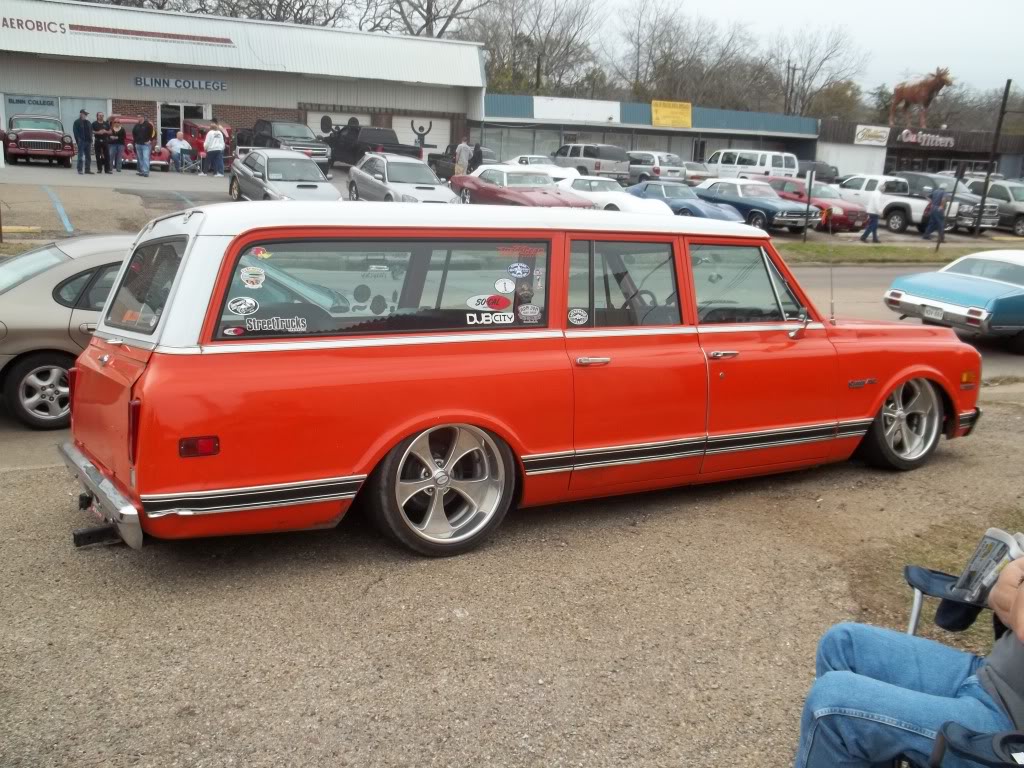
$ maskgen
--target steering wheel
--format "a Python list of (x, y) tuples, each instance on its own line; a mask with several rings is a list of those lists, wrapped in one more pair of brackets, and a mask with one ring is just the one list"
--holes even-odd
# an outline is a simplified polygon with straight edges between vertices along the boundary
[[(657, 307), (658, 305), (657, 299), (654, 293), (647, 289), (639, 289), (633, 296), (640, 299), (644, 307)], [(622, 305), (621, 309), (626, 309), (629, 305), (632, 299), (628, 299)]]

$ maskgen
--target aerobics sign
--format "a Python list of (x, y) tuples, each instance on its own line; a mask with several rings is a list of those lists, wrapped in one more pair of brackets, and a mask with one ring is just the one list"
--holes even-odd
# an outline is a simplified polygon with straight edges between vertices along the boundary
[(133, 81), (136, 87), (143, 88), (225, 92), (229, 89), (227, 81), (221, 80), (194, 79), (182, 78), (152, 77), (136, 76)]

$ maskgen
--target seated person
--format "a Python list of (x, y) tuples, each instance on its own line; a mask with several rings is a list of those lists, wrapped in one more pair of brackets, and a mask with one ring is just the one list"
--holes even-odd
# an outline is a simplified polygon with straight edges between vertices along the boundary
[(178, 131), (175, 137), (167, 142), (165, 146), (170, 153), (173, 166), (176, 172), (181, 172), (183, 160), (188, 157), (191, 151), (191, 146), (188, 142), (184, 140), (184, 135), (182, 131)]
[[(942, 725), (950, 720), (970, 729), (988, 733), (1024, 728), (1024, 557), (1005, 566), (989, 596), (988, 605), (1009, 629), (995, 644), (987, 659), (953, 649), (933, 641), (892, 631), (858, 624), (840, 624), (830, 629), (820, 641), (816, 662), (816, 678), (804, 705), (795, 768), (848, 768), (884, 764), (903, 754), (924, 762), (932, 750), (936, 734)], [(954, 758), (947, 757), (943, 765), (958, 765)]]

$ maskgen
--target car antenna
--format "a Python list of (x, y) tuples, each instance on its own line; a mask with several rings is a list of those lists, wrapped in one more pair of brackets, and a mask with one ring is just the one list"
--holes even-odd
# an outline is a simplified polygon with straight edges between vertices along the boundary
[(834, 325), (836, 324), (835, 315), (834, 286), (833, 274), (834, 272), (834, 265), (830, 264), (829, 267), (830, 289), (830, 313), (829, 318), (830, 324)]

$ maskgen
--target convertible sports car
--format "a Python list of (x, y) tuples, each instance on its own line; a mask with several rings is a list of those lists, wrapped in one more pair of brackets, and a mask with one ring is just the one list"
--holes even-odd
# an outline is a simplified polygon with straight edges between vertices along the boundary
[(671, 215), (671, 211), (659, 201), (638, 199), (624, 191), (617, 181), (604, 177), (578, 175), (573, 178), (567, 178), (557, 182), (557, 186), (587, 199), (594, 203), (595, 207), (610, 211), (622, 211), (660, 215)]
[(464, 203), (553, 207), (594, 208), (594, 203), (557, 186), (548, 174), (531, 169), (514, 166), (491, 165), (479, 168), (471, 174), (451, 177), (450, 184), (452, 190), (459, 194)]
[(698, 196), (710, 202), (728, 204), (737, 209), (750, 225), (764, 230), (785, 227), (794, 233), (802, 233), (807, 226), (815, 227), (821, 221), (821, 212), (812, 206), (809, 216), (805, 206), (782, 199), (769, 184), (761, 180), (731, 179), (709, 179), (694, 188)]
[(1007, 338), (1012, 351), (1024, 355), (1024, 251), (994, 250), (964, 256), (936, 272), (919, 273), (897, 278), (884, 296), (885, 305), (903, 317), (919, 317), (924, 323), (950, 327), (974, 336)]
[[(823, 212), (819, 228), (830, 232), (843, 231), (857, 232), (866, 225), (868, 217), (865, 208), (858, 203), (842, 199), (836, 188), (823, 184), (815, 183), (812, 189), (811, 205), (818, 208)], [(799, 179), (776, 177), (769, 177), (766, 182), (784, 199), (806, 204), (806, 181)]]
[(672, 182), (646, 181), (627, 188), (625, 192), (637, 197), (664, 202), (675, 215), (700, 217), (737, 222), (741, 222), (745, 219), (732, 205), (709, 202), (698, 197), (692, 188), (682, 183)]

